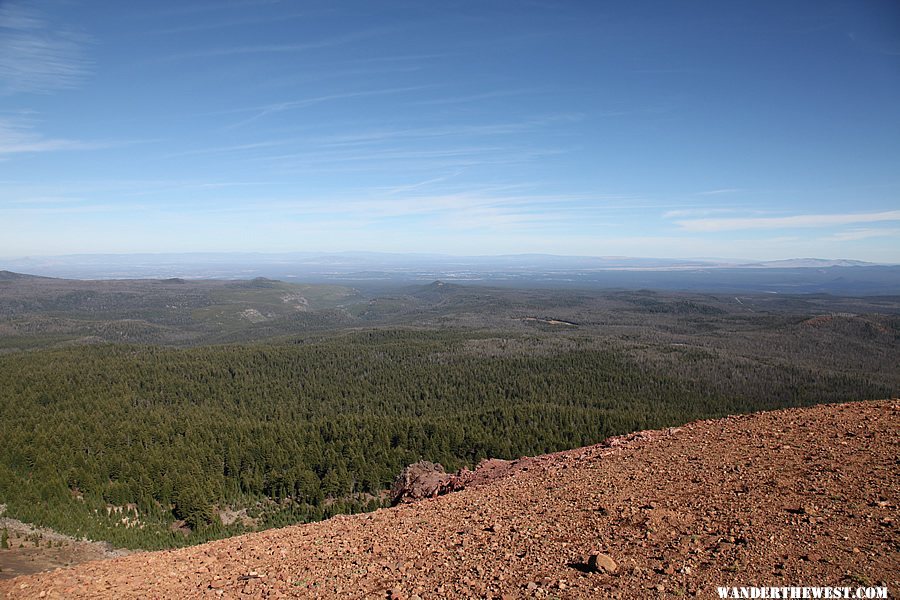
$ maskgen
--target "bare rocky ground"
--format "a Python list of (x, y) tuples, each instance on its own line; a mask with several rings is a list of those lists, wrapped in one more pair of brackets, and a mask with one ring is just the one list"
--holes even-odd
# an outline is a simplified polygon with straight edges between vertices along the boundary
[(12, 598), (367, 598), (628, 598), (715, 597), (715, 586), (746, 585), (887, 586), (893, 596), (900, 587), (900, 540), (897, 533), (900, 399), (779, 411), (693, 423), (677, 429), (635, 434), (590, 447), (527, 460), (493, 482), (471, 485), (459, 492), (354, 517), (336, 517), (325, 522), (251, 534), (180, 550), (138, 554), (0, 582), (0, 594)]
[(128, 550), (114, 549), (106, 543), (84, 541), (60, 534), (49, 529), (36, 527), (11, 518), (2, 516), (5, 507), (0, 504), (0, 537), (5, 530), (7, 538), (7, 548), (0, 548), (0, 580), (59, 568), (91, 561), (131, 554)]

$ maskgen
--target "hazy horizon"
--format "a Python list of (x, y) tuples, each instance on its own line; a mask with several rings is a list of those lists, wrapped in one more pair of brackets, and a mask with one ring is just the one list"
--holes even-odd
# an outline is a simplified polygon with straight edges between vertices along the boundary
[(890, 262), (868, 261), (850, 257), (810, 256), (787, 256), (771, 259), (763, 259), (751, 257), (723, 256), (662, 256), (609, 254), (601, 255), (579, 254), (561, 254), (549, 252), (517, 252), (480, 254), (476, 253), (408, 251), (347, 250), (319, 251), (313, 249), (274, 252), (258, 251), (211, 251), (199, 250), (183, 252), (166, 251), (144, 252), (85, 252), (81, 253), (9, 255), (0, 257), (0, 268), (4, 261), (18, 261), (34, 259), (93, 258), (109, 257), (126, 258), (149, 256), (162, 258), (197, 257), (257, 256), (264, 257), (319, 256), (369, 256), (454, 258), (467, 259), (515, 258), (532, 256), (563, 259), (583, 259), (687, 263), (692, 261), (733, 265), (748, 265), (756, 263), (771, 263), (797, 261), (852, 262), (876, 265), (898, 265), (899, 263)]
[(0, 256), (214, 252), (379, 252), (472, 255), (550, 254), (563, 256), (744, 257), (759, 261), (812, 256), (900, 264), (900, 109), (900, 37), (897, 5), (874, 1), (726, 4), (709, 0), (678, 7), (662, 1), (617, 4), (492, 1), (441, 3), (245, 0), (223, 3), (160, 2), (141, 6), (105, 0), (10, 0), (0, 10)]
[(294, 252), (273, 254), (255, 253), (98, 254), (0, 259), (0, 279), (19, 279), (3, 271), (33, 276), (80, 280), (164, 280), (174, 278), (186, 280), (249, 280), (261, 278), (292, 283), (326, 283), (387, 289), (391, 287), (428, 284), (437, 281), (516, 288), (674, 290), (720, 293), (750, 293), (860, 295), (900, 295), (900, 265), (888, 265), (841, 259), (800, 258), (774, 261), (568, 256), (536, 254), (466, 256), (439, 254), (348, 252), (342, 253)]

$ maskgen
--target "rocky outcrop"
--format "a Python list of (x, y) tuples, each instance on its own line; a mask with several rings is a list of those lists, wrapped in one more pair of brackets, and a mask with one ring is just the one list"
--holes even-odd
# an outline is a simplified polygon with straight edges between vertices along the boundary
[(421, 461), (405, 467), (394, 481), (391, 490), (391, 501), (393, 505), (408, 503), (427, 498), (431, 498), (464, 488), (464, 486), (459, 475), (446, 473), (442, 465), (426, 461)]
[(484, 459), (472, 470), (464, 468), (454, 474), (446, 473), (442, 465), (426, 461), (422, 461), (409, 465), (398, 475), (391, 488), (392, 505), (406, 504), (427, 498), (431, 498), (470, 487), (485, 485), (550, 460), (557, 455), (545, 455), (540, 457), (524, 457), (512, 461), (494, 458)]
[[(419, 461), (404, 468), (394, 481), (390, 493), (392, 506), (407, 504), (428, 498), (432, 498), (471, 487), (486, 485), (521, 472), (547, 464), (573, 451), (566, 451), (534, 457), (524, 457), (514, 460), (506, 460), (494, 458), (483, 459), (474, 470), (464, 468), (455, 473), (447, 473), (442, 465), (426, 461)], [(643, 441), (649, 441), (661, 435), (670, 435), (678, 431), (677, 427), (658, 431), (643, 431), (610, 438), (591, 448), (615, 448)]]

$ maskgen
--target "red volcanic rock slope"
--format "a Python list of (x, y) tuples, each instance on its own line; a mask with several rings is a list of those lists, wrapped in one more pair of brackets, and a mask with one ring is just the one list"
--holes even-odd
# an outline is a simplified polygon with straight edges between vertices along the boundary
[[(779, 411), (693, 423), (676, 429), (638, 434), (604, 444), (531, 459), (499, 480), (444, 496), (367, 514), (252, 534), (180, 550), (138, 554), (0, 582), (0, 594), (12, 598), (527, 598), (626, 598), (715, 597), (715, 586), (749, 585), (888, 586), (892, 595), (900, 590), (897, 521), (900, 400), (864, 402)], [(615, 563), (615, 572), (592, 572), (588, 563), (591, 552), (605, 554), (590, 565)]]

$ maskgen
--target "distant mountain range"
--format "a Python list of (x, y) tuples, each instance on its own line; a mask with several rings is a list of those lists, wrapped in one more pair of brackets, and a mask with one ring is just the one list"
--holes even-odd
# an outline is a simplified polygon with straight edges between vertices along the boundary
[(840, 267), (855, 267), (876, 266), (876, 263), (855, 260), (843, 259), (832, 260), (813, 258), (799, 258), (793, 259), (778, 260), (743, 264), (738, 266), (749, 268), (817, 268)]
[(44, 276), (83, 279), (183, 278), (188, 279), (251, 279), (259, 277), (288, 281), (359, 283), (422, 283), (437, 280), (504, 286), (692, 290), (723, 292), (826, 293), (847, 295), (900, 294), (900, 265), (881, 265), (857, 260), (808, 258), (767, 261), (717, 259), (678, 259), (607, 256), (596, 257), (529, 254), (490, 256), (455, 256), (436, 254), (404, 254), (357, 252), (336, 253), (246, 253), (100, 254), (0, 259), (0, 270)]

